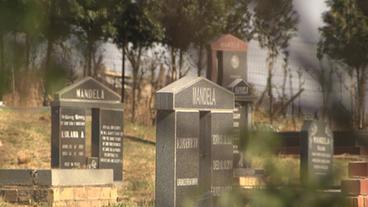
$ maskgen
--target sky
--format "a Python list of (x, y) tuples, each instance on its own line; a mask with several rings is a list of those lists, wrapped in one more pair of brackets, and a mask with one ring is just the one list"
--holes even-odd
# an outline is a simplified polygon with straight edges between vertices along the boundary
[(305, 40), (309, 42), (317, 42), (319, 37), (318, 32), (318, 27), (320, 27), (323, 25), (322, 20), (322, 16), (323, 12), (327, 10), (327, 7), (325, 3), (325, 0), (294, 0), (294, 4), (295, 8), (299, 15), (299, 25), (298, 32), (300, 37)]

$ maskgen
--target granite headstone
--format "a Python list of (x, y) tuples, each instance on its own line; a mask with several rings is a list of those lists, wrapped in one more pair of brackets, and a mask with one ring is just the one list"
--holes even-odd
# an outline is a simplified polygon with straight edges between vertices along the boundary
[(333, 134), (328, 126), (325, 122), (321, 121), (316, 121), (308, 120), (304, 122), (301, 134), (301, 175), (302, 181), (306, 182), (311, 181), (321, 181), (327, 177), (325, 176), (329, 176), (332, 171), (332, 167), (334, 150), (333, 144), (334, 142), (333, 138)]
[[(90, 77), (87, 77), (63, 89), (57, 93), (51, 107), (52, 119), (52, 137), (51, 164), (52, 168), (110, 168), (114, 169), (114, 180), (122, 180), (122, 131), (123, 111), (120, 96), (105, 85)], [(94, 158), (87, 158), (86, 153), (86, 114), (92, 114), (92, 151)], [(98, 163), (95, 162), (97, 157)]]
[(156, 93), (157, 123), (156, 168), (156, 206), (175, 206), (180, 207), (189, 202), (202, 206), (216, 206), (216, 199), (223, 193), (232, 188), (232, 137), (226, 134), (231, 132), (234, 103), (234, 97), (231, 92), (204, 78), (194, 77), (185, 77), (167, 86)]
[(123, 136), (122, 125), (123, 115), (122, 111), (118, 110), (96, 109), (92, 109), (92, 156), (99, 158), (98, 164), (99, 168), (104, 169), (114, 169), (114, 180), (122, 180), (122, 152)]

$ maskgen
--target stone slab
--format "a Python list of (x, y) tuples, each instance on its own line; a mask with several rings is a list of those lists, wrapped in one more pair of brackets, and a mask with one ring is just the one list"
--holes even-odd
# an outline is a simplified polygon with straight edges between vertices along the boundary
[(52, 186), (67, 186), (90, 185), (113, 185), (113, 169), (58, 169), (44, 170), (10, 169), (2, 169), (0, 172), (0, 186), (11, 185), (29, 185)]

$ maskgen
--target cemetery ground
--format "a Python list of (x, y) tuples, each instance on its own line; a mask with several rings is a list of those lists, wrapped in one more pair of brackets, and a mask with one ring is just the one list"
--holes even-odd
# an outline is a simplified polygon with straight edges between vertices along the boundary
[[(50, 127), (51, 129), (50, 113), (48, 109), (36, 110), (13, 110), (0, 108), (0, 168), (50, 168)], [(151, 144), (125, 139), (123, 153), (123, 183), (119, 190), (119, 202), (124, 206), (153, 206), (154, 202), (155, 157), (155, 146)], [(261, 156), (253, 156), (252, 163), (253, 167), (265, 167), (267, 161), (271, 161), (277, 167), (272, 169), (272, 177), (277, 183), (284, 184), (297, 184), (299, 180), (299, 157), (282, 155), (276, 156), (271, 156), (266, 160), (263, 152)], [(147, 127), (130, 123), (125, 120), (125, 134), (155, 141), (155, 129), (152, 127)], [(352, 156), (343, 155), (339, 156), (335, 156), (334, 164), (335, 170), (339, 172), (336, 182), (337, 184), (341, 178), (345, 178), (347, 174), (347, 163), (353, 160), (357, 160), (360, 158)], [(0, 206), (13, 206), (12, 204), (4, 203), (0, 200)], [(257, 151), (261, 149), (253, 149)], [(87, 149), (89, 145), (87, 142)]]

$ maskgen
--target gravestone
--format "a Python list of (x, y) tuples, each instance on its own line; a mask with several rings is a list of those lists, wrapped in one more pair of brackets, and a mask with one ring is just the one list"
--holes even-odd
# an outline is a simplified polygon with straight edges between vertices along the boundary
[(301, 177), (303, 182), (312, 181), (322, 181), (329, 176), (332, 171), (332, 166), (334, 150), (333, 143), (334, 141), (332, 132), (329, 127), (325, 122), (308, 120), (304, 122), (301, 134)]
[[(106, 86), (91, 77), (87, 77), (63, 89), (57, 93), (51, 107), (52, 119), (52, 137), (51, 164), (52, 168), (91, 168), (114, 169), (114, 180), (118, 181), (122, 180), (122, 135), (123, 108), (120, 102), (120, 96)], [(87, 157), (86, 152), (86, 116), (92, 114), (92, 157)]]
[(247, 80), (247, 43), (236, 37), (230, 34), (226, 34), (221, 36), (210, 43), (208, 50), (208, 57), (207, 78), (211, 80), (224, 87), (226, 87), (236, 79), (240, 79)]
[(233, 160), (232, 149), (232, 137), (231, 133), (234, 103), (234, 97), (231, 92), (204, 78), (196, 77), (185, 77), (159, 90), (156, 94), (157, 124), (156, 163), (156, 206), (166, 206), (181, 207), (188, 203), (193, 202), (195, 206), (216, 206), (217, 200), (220, 195), (232, 188), (232, 164)]
[(114, 176), (115, 180), (122, 180), (122, 149), (123, 131), (122, 126), (123, 114), (119, 110), (103, 109), (92, 109), (92, 156), (99, 158), (99, 168), (106, 169), (110, 168), (114, 169)]
[(234, 152), (234, 168), (250, 168), (240, 152), (244, 140), (240, 139), (244, 134), (243, 132), (247, 131), (250, 128), (252, 120), (252, 107), (253, 103), (256, 99), (251, 92), (251, 88), (247, 80), (247, 43), (236, 37), (230, 34), (226, 34), (221, 36), (210, 43), (208, 51), (208, 59), (207, 78), (226, 88), (235, 94), (234, 123), (233, 123), (236, 136), (235, 135), (233, 154)]

